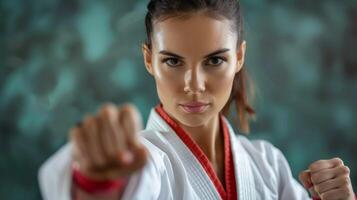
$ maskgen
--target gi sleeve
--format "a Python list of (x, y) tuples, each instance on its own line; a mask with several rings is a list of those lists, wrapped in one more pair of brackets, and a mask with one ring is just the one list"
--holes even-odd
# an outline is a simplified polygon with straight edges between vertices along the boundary
[[(172, 189), (173, 183), (171, 179), (170, 170), (167, 170), (168, 165), (164, 160), (166, 155), (161, 152), (155, 146), (142, 137), (141, 140), (149, 152), (149, 157), (147, 163), (144, 168), (135, 173), (131, 176), (123, 194), (121, 199), (128, 200), (142, 200), (140, 199), (156, 200), (173, 199)], [(38, 177), (41, 194), (44, 200), (71, 200), (72, 176), (72, 168), (71, 145), (69, 142), (59, 150), (42, 165), (39, 170)]]
[(263, 142), (266, 147), (268, 153), (269, 152), (269, 161), (273, 167), (274, 170), (277, 177), (278, 183), (278, 187), (279, 199), (283, 200), (287, 199), (294, 200), (303, 200), (310, 199), (309, 194), (305, 188), (292, 176), (292, 173), (289, 165), (288, 162), (283, 154), (280, 150), (270, 143), (265, 141), (264, 142)]

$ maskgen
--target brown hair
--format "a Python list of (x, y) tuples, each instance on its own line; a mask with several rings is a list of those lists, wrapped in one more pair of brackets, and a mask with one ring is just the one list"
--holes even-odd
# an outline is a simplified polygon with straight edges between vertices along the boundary
[[(239, 0), (150, 0), (147, 6), (148, 11), (145, 18), (145, 21), (147, 37), (145, 42), (150, 50), (152, 43), (151, 38), (153, 30), (153, 21), (167, 17), (176, 16), (187, 13), (191, 13), (199, 11), (205, 11), (213, 17), (220, 18), (224, 17), (232, 21), (232, 27), (238, 34), (237, 48), (240, 46), (243, 40), (243, 27), (242, 16), (241, 14)], [(230, 107), (233, 101), (235, 101), (236, 110), (238, 115), (238, 128), (244, 133), (249, 134), (249, 123), (250, 117), (254, 116), (255, 112), (248, 100), (248, 87), (251, 87), (249, 91), (253, 92), (251, 81), (248, 83), (249, 79), (245, 67), (242, 67), (240, 71), (235, 76), (231, 94), (226, 104), (222, 110), (222, 114), (228, 117), (230, 113)]]

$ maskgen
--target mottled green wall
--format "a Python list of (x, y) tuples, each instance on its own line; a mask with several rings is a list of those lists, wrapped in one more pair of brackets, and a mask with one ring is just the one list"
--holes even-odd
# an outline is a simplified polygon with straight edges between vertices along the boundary
[[(120, 103), (130, 101), (137, 105), (147, 120), (149, 109), (158, 102), (153, 80), (144, 69), (140, 46), (145, 37), (144, 20), (146, 1), (122, 0), (99, 1), (61, 0), (3, 0), (0, 4), (0, 149), (0, 199), (40, 199), (37, 181), (37, 170), (41, 163), (66, 142), (68, 129), (86, 114), (93, 112), (104, 102)], [(352, 170), (351, 174), (356, 192), (357, 188), (357, 71), (357, 4), (355, 0), (270, 0), (243, 0), (242, 4), (245, 18), (245, 37), (248, 45), (246, 63), (257, 87), (257, 99), (256, 103), (257, 119), (252, 125), (251, 138), (267, 139), (282, 150), (290, 163), (295, 177), (313, 161), (337, 156), (341, 157)]]

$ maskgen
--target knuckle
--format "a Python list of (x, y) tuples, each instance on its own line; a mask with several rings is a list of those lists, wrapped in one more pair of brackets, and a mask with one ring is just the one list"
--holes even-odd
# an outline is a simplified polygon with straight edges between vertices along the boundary
[(104, 110), (111, 109), (114, 107), (116, 107), (116, 105), (110, 102), (106, 102), (108, 103), (104, 103), (101, 107), (100, 110)]
[(103, 109), (99, 112), (101, 113), (99, 114), (101, 119), (104, 121), (110, 119), (110, 114), (111, 116), (109, 109)]
[(310, 164), (309, 168), (311, 171), (315, 171), (319, 170), (320, 166), (324, 161), (325, 160), (319, 160), (315, 162), (311, 164)]
[(107, 105), (103, 106), (99, 113), (100, 117), (105, 120), (110, 120), (110, 119), (112, 116), (113, 111), (114, 109), (113, 110), (114, 105)]
[(132, 103), (124, 103), (124, 104), (120, 106), (120, 110), (124, 112), (128, 112), (136, 108), (135, 107)]
[(333, 158), (334, 162), (335, 160), (338, 165), (343, 165), (343, 161), (340, 157), (337, 157)]
[(342, 170), (343, 168), (343, 171), (344, 174), (349, 174), (350, 172), (350, 171), (349, 167), (345, 166), (343, 166)]

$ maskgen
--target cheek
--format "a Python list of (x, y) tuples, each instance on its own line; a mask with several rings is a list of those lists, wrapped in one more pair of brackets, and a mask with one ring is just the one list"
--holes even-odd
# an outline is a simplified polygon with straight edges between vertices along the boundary
[(215, 110), (217, 111), (221, 111), (228, 101), (231, 94), (234, 78), (235, 73), (234, 72), (230, 72), (228, 73), (216, 74), (216, 76), (212, 77), (212, 80), (210, 86), (211, 95), (214, 96), (215, 101)]
[(233, 83), (234, 79), (234, 75), (235, 75), (234, 71), (230, 70), (226, 70), (219, 73), (216, 73), (212, 76), (210, 76), (210, 80), (209, 81), (211, 90), (213, 94), (223, 101), (225, 101), (229, 98)]
[(157, 85), (160, 89), (169, 90), (172, 92), (178, 92), (182, 85), (183, 79), (181, 75), (178, 73), (174, 73), (163, 70), (158, 70), (157, 72), (157, 76), (155, 77)]
[(176, 97), (178, 93), (182, 92), (183, 90), (182, 82), (183, 78), (181, 77), (180, 73), (172, 73), (172, 71), (165, 70), (164, 66), (157, 66), (156, 64), (155, 69), (155, 73), (154, 71), (156, 85), (157, 89), (157, 92), (161, 101), (165, 101), (165, 103), (168, 99), (169, 101), (173, 102), (172, 99)]

